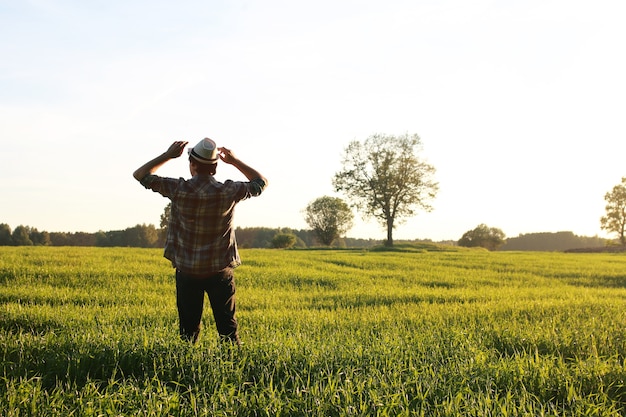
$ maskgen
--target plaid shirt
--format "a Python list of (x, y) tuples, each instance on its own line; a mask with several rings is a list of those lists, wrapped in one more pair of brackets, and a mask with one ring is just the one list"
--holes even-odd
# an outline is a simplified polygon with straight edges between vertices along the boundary
[(265, 187), (264, 180), (256, 179), (249, 182), (237, 182), (229, 180), (223, 183), (218, 182), (212, 175), (198, 175), (188, 180), (161, 177), (156, 175), (148, 175), (140, 181), (143, 186), (172, 200), (170, 220), (166, 239), (164, 256), (171, 261), (174, 267), (184, 273), (199, 275), (208, 275), (229, 267), (235, 267), (241, 264), (233, 226), (234, 207), (239, 201), (260, 195)]

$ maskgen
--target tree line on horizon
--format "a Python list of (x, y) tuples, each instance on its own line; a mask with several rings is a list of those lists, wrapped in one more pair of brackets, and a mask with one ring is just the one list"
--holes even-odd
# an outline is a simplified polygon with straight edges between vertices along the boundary
[(508, 238), (503, 245), (498, 248), (499, 251), (565, 251), (574, 249), (591, 248), (598, 248), (606, 246), (609, 242), (605, 239), (597, 236), (590, 237), (577, 235), (570, 231), (562, 231), (560, 232), (546, 232), (522, 234), (514, 238)]
[(480, 224), (475, 228), (464, 233), (460, 240), (457, 242), (458, 246), (469, 247), (481, 247), (491, 251), (563, 251), (589, 249), (597, 249), (606, 248), (610, 246), (615, 246), (615, 242), (608, 239), (601, 238), (597, 236), (590, 237), (584, 236), (579, 236), (570, 231), (552, 232), (546, 232), (521, 234), (517, 237), (511, 238), (506, 238), (505, 234), (501, 229), (494, 227), (490, 227), (485, 224)]
[[(132, 247), (155, 248), (163, 247), (165, 241), (166, 227), (158, 228), (151, 224), (141, 224), (121, 230), (105, 231), (99, 231), (94, 233), (82, 232), (55, 232), (41, 231), (33, 227), (22, 225), (17, 226), (13, 231), (7, 223), (0, 223), (0, 246), (82, 246), (105, 247)], [(278, 228), (258, 227), (242, 228), (238, 227), (235, 231), (239, 248), (283, 248), (281, 236), (291, 236), (289, 247), (304, 248), (324, 246), (312, 230), (299, 230), (288, 228)], [(343, 237), (334, 241), (332, 247), (360, 247), (367, 248), (382, 244), (380, 240)]]
[[(40, 231), (33, 227), (21, 225), (12, 230), (8, 224), (2, 223), (0, 227), (0, 246), (73, 246), (163, 248), (166, 229), (156, 227), (151, 224), (143, 224), (121, 230), (107, 231), (99, 231), (95, 233), (79, 232), (54, 232)], [(255, 227), (239, 228), (235, 230), (239, 248), (280, 248), (285, 247), (306, 249), (327, 246), (321, 243), (313, 230), (284, 228)], [(521, 234), (517, 237), (507, 238), (505, 243), (495, 250), (502, 251), (564, 251), (573, 249), (601, 247), (608, 245), (607, 240), (597, 236), (589, 237), (576, 235), (570, 231), (545, 232)], [(384, 240), (343, 237), (335, 240), (330, 247), (337, 248), (370, 248), (384, 244)], [(434, 243), (450, 245), (458, 245), (458, 241), (441, 241), (435, 242), (429, 239), (417, 239), (413, 240), (400, 240), (395, 243)], [(287, 246), (281, 244), (285, 235), (289, 237)]]
[(115, 246), (126, 247), (159, 247), (164, 241), (162, 232), (153, 225), (142, 224), (122, 230), (110, 231), (99, 231), (95, 233), (81, 232), (55, 232), (41, 231), (33, 227), (21, 225), (12, 230), (8, 224), (2, 223), (0, 227), (0, 246), (90, 246), (111, 247)]

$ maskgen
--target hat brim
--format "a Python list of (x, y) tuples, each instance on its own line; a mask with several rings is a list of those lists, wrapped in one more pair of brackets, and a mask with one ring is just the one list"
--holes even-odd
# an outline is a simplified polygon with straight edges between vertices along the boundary
[(213, 164), (218, 162), (218, 158), (210, 159), (204, 158), (196, 153), (193, 149), (189, 149), (187, 153), (197, 161), (204, 164)]

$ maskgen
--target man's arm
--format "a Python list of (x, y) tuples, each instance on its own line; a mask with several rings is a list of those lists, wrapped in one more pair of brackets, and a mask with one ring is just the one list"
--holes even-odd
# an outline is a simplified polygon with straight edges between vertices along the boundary
[(267, 187), (268, 182), (266, 178), (255, 169), (251, 167), (239, 159), (235, 155), (231, 150), (224, 147), (218, 148), (219, 156), (222, 161), (235, 167), (250, 181), (257, 178), (262, 180)]
[(160, 155), (143, 165), (134, 172), (133, 176), (137, 181), (141, 181), (146, 176), (155, 172), (164, 164), (171, 159), (177, 158), (181, 156), (188, 142), (184, 141), (176, 141), (169, 147), (167, 151)]

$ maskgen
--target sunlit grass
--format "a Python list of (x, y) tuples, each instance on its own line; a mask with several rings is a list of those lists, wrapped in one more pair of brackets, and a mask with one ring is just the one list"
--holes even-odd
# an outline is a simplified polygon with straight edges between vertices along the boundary
[(497, 253), (432, 246), (404, 246), (392, 251), (325, 250), (300, 251), (242, 250), (244, 264), (237, 269), (238, 315), (243, 346), (239, 349), (218, 343), (210, 311), (206, 309), (202, 339), (196, 347), (179, 341), (172, 269), (159, 250), (120, 248), (0, 248), (0, 359), (0, 416), (102, 415), (173, 416), (203, 415), (210, 416), (325, 416), (586, 415), (621, 415), (626, 409), (626, 256), (622, 254)]

